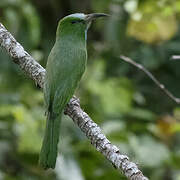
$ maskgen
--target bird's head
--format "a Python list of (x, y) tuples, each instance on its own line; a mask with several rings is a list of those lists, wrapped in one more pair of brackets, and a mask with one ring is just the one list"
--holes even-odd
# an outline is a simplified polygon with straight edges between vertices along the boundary
[(57, 32), (57, 36), (63, 34), (78, 34), (85, 33), (88, 29), (90, 26), (92, 21), (96, 19), (101, 17), (105, 17), (109, 16), (109, 15), (102, 13), (82, 14), (84, 13), (76, 13), (67, 16), (60, 20), (58, 25)]

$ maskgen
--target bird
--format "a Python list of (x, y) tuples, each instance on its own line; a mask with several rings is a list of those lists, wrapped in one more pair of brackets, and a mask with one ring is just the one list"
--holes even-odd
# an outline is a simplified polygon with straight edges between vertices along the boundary
[(46, 68), (45, 80), (43, 89), (44, 93), (44, 97), (46, 112), (46, 122), (45, 133), (39, 157), (39, 163), (42, 168), (47, 169), (51, 168), (53, 169), (55, 168), (58, 150), (58, 146), (60, 131), (60, 124), (62, 117), (64, 108), (67, 104), (73, 95), (85, 70), (87, 61), (87, 50), (86, 46), (87, 36), (87, 32), (90, 26), (92, 21), (98, 18), (103, 17), (110, 16), (103, 13), (96, 13), (88, 14), (80, 13), (70, 14), (71, 15), (66, 16), (59, 21), (56, 32), (56, 38), (55, 43), (48, 57)]

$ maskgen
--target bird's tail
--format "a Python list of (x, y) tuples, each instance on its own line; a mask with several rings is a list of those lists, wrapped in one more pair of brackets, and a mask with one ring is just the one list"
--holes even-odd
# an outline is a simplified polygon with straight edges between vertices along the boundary
[(45, 169), (51, 168), (55, 168), (57, 153), (57, 147), (59, 139), (60, 126), (61, 116), (62, 118), (62, 113), (58, 114), (56, 114), (51, 111), (52, 112), (48, 112), (48, 114), (46, 122), (46, 128), (45, 133), (41, 150), (39, 158), (39, 162), (40, 166), (41, 166)]

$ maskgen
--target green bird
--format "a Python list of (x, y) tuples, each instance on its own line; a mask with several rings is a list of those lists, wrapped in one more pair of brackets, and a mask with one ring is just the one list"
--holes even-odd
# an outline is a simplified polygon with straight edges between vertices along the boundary
[(59, 21), (56, 33), (56, 40), (54, 46), (51, 51), (47, 61), (45, 81), (44, 90), (44, 96), (47, 115), (45, 134), (40, 154), (39, 161), (40, 165), (45, 169), (51, 168), (55, 168), (56, 161), (57, 155), (57, 148), (59, 139), (60, 127), (60, 123), (65, 106), (73, 95), (76, 88), (85, 70), (87, 58), (86, 40), (87, 36), (87, 31), (91, 23), (94, 19), (108, 15), (101, 13), (95, 13), (86, 15), (82, 13), (75, 13), (77, 14), (72, 14), (65, 17)]

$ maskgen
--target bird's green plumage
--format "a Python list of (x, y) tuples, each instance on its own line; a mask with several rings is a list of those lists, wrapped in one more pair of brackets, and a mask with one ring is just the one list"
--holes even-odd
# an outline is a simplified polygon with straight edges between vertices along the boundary
[[(47, 114), (46, 128), (42, 148), (40, 153), (39, 162), (42, 167), (46, 169), (55, 167), (57, 154), (57, 147), (59, 139), (60, 125), (61, 117), (63, 113), (63, 109), (73, 95), (74, 92), (85, 70), (86, 62), (87, 58), (86, 43), (86, 35), (87, 29), (90, 23), (90, 19), (96, 17), (94, 16), (100, 17), (100, 14), (93, 14), (89, 16), (82, 14), (73, 14), (64, 18), (59, 22), (56, 34), (56, 40), (54, 46), (51, 51), (48, 60), (46, 68), (46, 72), (44, 90), (44, 96)], [(101, 16), (105, 16), (102, 13)]]
[(54, 168), (55, 166), (57, 154), (57, 148), (59, 136), (60, 128), (60, 123), (63, 110), (65, 106), (68, 102), (72, 96), (85, 70), (87, 56), (86, 47), (86, 41), (85, 37), (86, 29), (86, 24), (81, 23), (77, 23), (71, 22), (79, 19), (77, 18), (70, 17), (61, 21), (60, 21), (57, 29), (56, 36), (56, 40), (55, 44), (50, 53), (47, 64), (46, 69), (44, 92), (45, 103), (47, 110), (47, 118), (45, 134), (41, 151), (39, 161), (41, 166), (46, 169), (49, 168)]

